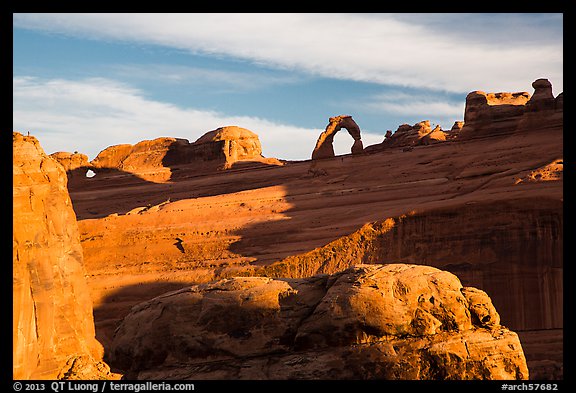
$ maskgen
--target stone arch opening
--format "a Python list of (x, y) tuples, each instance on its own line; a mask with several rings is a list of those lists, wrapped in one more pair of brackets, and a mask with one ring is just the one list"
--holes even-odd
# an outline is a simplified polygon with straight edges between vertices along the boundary
[(344, 127), (354, 140), (354, 142), (351, 148), (351, 154), (357, 154), (363, 152), (363, 144), (361, 140), (361, 135), (360, 128), (352, 118), (352, 116), (346, 115), (341, 115), (339, 116), (329, 118), (329, 123), (324, 132), (321, 133), (316, 143), (312, 156), (313, 160), (318, 159), (335, 157), (333, 143), (335, 134)]

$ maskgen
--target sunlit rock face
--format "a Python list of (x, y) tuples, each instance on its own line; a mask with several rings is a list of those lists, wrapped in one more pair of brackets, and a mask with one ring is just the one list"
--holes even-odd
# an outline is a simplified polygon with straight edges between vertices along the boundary
[[(83, 266), (83, 256), (76, 219), (67, 190), (67, 176), (64, 168), (55, 160), (45, 154), (36, 138), (14, 132), (13, 137), (13, 379), (24, 379), (89, 378), (103, 377), (109, 373), (108, 367), (102, 362), (102, 348), (95, 338), (92, 304)], [(79, 369), (80, 362), (86, 366)]]
[(197, 285), (163, 295), (135, 306), (118, 329), (112, 345), (111, 362), (125, 370), (129, 378), (152, 379), (468, 379), (528, 379), (528, 369), (517, 335), (501, 325), (499, 316), (487, 294), (475, 288), (463, 288), (456, 275), (428, 266), (398, 264), (382, 265), (356, 265), (334, 275), (320, 275), (299, 279), (275, 279), (264, 277), (238, 277)]

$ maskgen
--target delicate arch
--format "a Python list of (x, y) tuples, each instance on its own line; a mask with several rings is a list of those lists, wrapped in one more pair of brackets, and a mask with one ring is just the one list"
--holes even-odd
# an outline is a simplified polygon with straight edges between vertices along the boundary
[(318, 159), (335, 157), (333, 145), (334, 136), (341, 128), (345, 128), (354, 139), (354, 143), (351, 149), (352, 154), (357, 154), (363, 152), (363, 146), (361, 138), (360, 128), (352, 118), (352, 116), (346, 115), (341, 115), (329, 118), (329, 123), (324, 132), (321, 133), (316, 143), (312, 156), (313, 160)]

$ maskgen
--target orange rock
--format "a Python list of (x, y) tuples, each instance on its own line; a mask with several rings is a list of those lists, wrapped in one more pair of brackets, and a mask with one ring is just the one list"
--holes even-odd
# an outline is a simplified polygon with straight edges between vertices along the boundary
[(408, 147), (420, 145), (427, 145), (445, 141), (446, 139), (446, 133), (437, 125), (432, 131), (429, 119), (415, 124), (412, 126), (405, 124), (400, 125), (395, 133), (387, 133), (385, 139), (381, 144), (369, 146), (365, 149), (368, 151), (376, 151), (393, 147)]
[[(491, 304), (485, 292), (463, 288), (458, 278), (450, 273), (427, 266), (394, 264), (389, 265), (359, 265), (330, 276), (317, 276), (301, 279), (274, 279), (262, 277), (238, 277), (194, 286), (165, 294), (134, 307), (118, 329), (112, 345), (111, 362), (125, 369), (129, 378), (144, 379), (254, 379), (528, 379), (528, 371), (523, 351), (516, 334), (499, 325), (497, 318), (492, 319), (490, 329), (484, 328), (486, 318), (480, 305)], [(495, 311), (487, 309), (491, 317)]]
[(13, 379), (41, 379), (74, 378), (76, 373), (69, 370), (77, 358), (82, 358), (102, 371), (89, 377), (97, 378), (107, 375), (110, 371), (102, 361), (102, 346), (96, 341), (90, 293), (86, 282), (82, 250), (75, 216), (66, 186), (67, 178), (63, 167), (45, 154), (36, 138), (13, 133), (13, 349)]

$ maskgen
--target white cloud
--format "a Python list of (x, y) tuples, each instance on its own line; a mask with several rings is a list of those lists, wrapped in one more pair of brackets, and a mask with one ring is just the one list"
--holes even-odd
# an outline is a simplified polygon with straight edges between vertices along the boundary
[(361, 81), (464, 92), (480, 89), (487, 91), (518, 91), (540, 77), (549, 78), (558, 93), (563, 90), (563, 45), (561, 36), (557, 42), (540, 40), (536, 43), (514, 40), (509, 34), (497, 37), (491, 32), (474, 40), (465, 40), (459, 37), (461, 26), (453, 30), (426, 28), (421, 17), (410, 20), (391, 15), (337, 14), (14, 14), (14, 26), (37, 29), (93, 38), (154, 44), (187, 50), (192, 52), (231, 56), (274, 67), (299, 70), (322, 76)]
[(45, 80), (32, 77), (15, 77), (13, 81), (13, 117), (14, 131), (29, 132), (38, 138), (43, 148), (48, 154), (58, 151), (78, 151), (88, 155), (91, 160), (103, 149), (113, 144), (134, 143), (163, 136), (185, 138), (192, 142), (208, 131), (224, 126), (235, 125), (252, 130), (259, 135), (265, 156), (287, 159), (309, 159), (317, 138), (322, 130), (305, 129), (285, 124), (280, 124), (261, 118), (242, 116), (229, 116), (219, 112), (182, 108), (171, 104), (147, 99), (139, 90), (109, 79), (94, 78), (77, 81), (58, 79)]
[(454, 102), (449, 101), (437, 95), (432, 95), (424, 93), (418, 94), (391, 91), (384, 94), (380, 94), (369, 97), (364, 101), (355, 104), (365, 110), (385, 115), (389, 114), (412, 118), (416, 115), (422, 120), (429, 120), (436, 124), (441, 124), (443, 128), (450, 128), (455, 120), (464, 120), (465, 100)]

